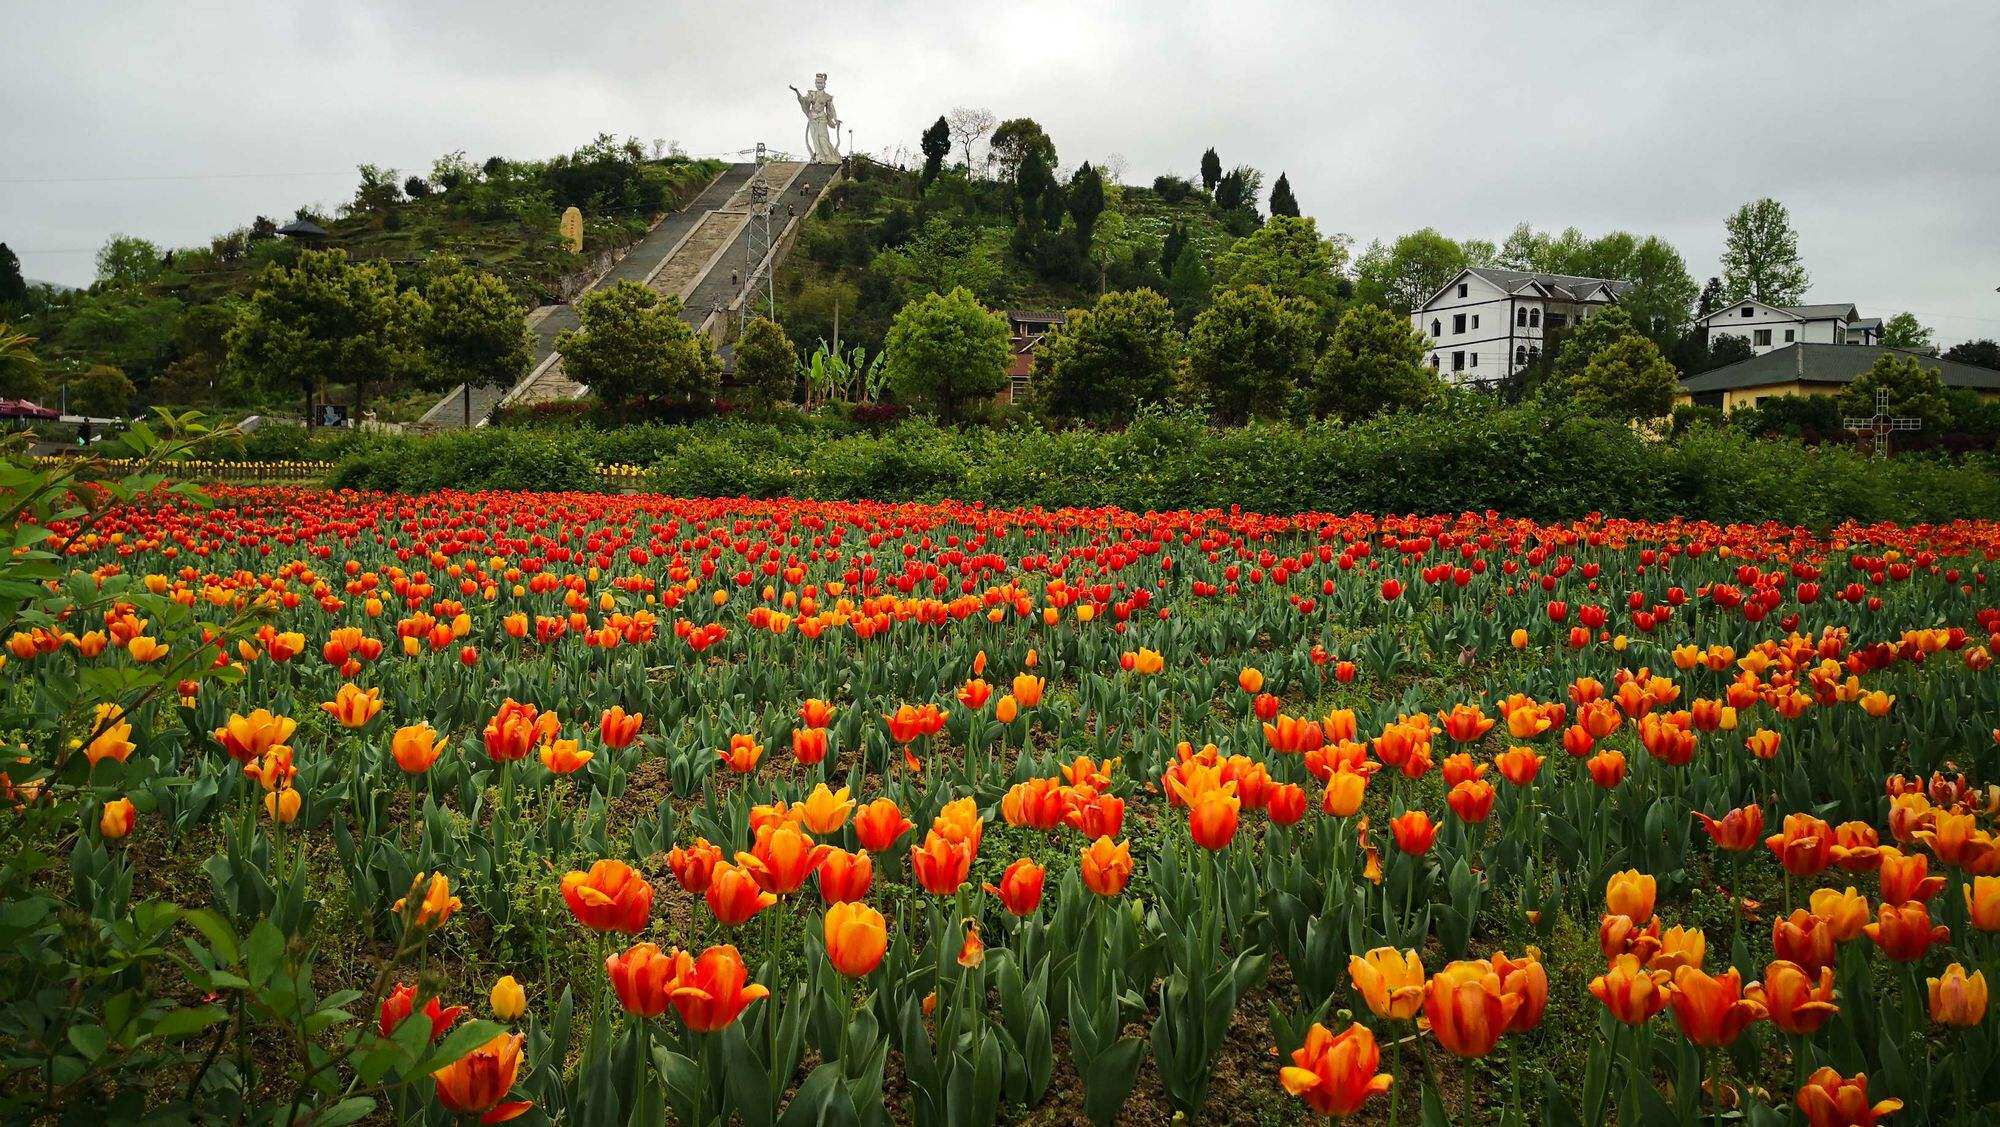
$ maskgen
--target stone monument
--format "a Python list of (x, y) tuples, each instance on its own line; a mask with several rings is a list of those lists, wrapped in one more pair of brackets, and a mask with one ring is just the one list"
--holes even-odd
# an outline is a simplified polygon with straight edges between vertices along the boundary
[(559, 233), (565, 247), (573, 253), (582, 253), (584, 239), (583, 220), (580, 210), (572, 205), (564, 211), (560, 219)]
[(795, 86), (791, 87), (807, 119), (806, 140), (809, 159), (816, 163), (838, 163), (841, 159), (837, 137), (842, 123), (837, 114), (832, 96), (826, 92), (826, 73), (820, 73), (815, 76), (814, 88), (808, 92), (802, 92)]

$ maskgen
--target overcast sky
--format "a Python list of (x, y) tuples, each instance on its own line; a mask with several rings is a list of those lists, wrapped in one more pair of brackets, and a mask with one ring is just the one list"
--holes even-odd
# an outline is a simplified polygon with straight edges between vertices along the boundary
[(254, 217), (347, 199), (361, 161), (421, 172), (443, 151), (535, 157), (568, 150), (601, 131), (675, 140), (693, 154), (728, 154), (761, 140), (798, 150), (803, 122), (787, 88), (823, 70), (862, 151), (908, 146), (937, 114), (961, 104), (1039, 120), (1068, 164), (1122, 155), (1128, 183), (1194, 170), (1203, 148), (1290, 178), (1305, 213), (1361, 244), (1429, 225), (1457, 237), (1502, 238), (1516, 222), (1660, 234), (1681, 249), (1698, 280), (1716, 272), (1725, 215), (1742, 202), (1769, 194), (1791, 208), (1816, 301), (1855, 301), (1866, 316), (1913, 310), (1947, 342), (2000, 333), (2000, 67), (2000, 4), (1992, 3), (1468, 3), (959, 3), (391, 2), (9, 0), (0, 45), (0, 233), (35, 279), (87, 284), (94, 250), (113, 232), (190, 245)]

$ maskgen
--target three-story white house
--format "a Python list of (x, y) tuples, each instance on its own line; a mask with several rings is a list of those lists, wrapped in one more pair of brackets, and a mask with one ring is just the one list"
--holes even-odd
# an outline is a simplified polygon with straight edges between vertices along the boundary
[(1430, 366), (1459, 383), (1492, 383), (1511, 375), (1541, 354), (1550, 332), (1571, 326), (1594, 310), (1615, 302), (1628, 285), (1622, 281), (1481, 266), (1466, 268), (1410, 315), (1413, 328), (1425, 339)]
[(1879, 345), (1882, 324), (1879, 318), (1860, 319), (1855, 305), (1845, 303), (1781, 306), (1750, 297), (1717, 309), (1698, 322), (1706, 329), (1711, 345), (1718, 336), (1735, 336), (1748, 342), (1755, 356), (1795, 343)]

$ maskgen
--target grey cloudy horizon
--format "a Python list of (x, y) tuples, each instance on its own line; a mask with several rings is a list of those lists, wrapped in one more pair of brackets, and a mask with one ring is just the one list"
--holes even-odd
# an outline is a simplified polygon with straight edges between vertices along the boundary
[(1770, 195), (1791, 209), (1815, 301), (1853, 301), (1867, 317), (1911, 310), (1946, 343), (2000, 335), (2000, 232), (1992, 221), (2000, 178), (2000, 76), (1989, 55), (2000, 36), (2000, 3), (1552, 3), (1390, 5), (1351, 3), (650, 3), (187, 3), (15, 0), (0, 45), (0, 233), (35, 280), (87, 284), (95, 249), (116, 232), (190, 246), (254, 218), (347, 200), (362, 162), (423, 174), (442, 152), (534, 158), (570, 150), (601, 132), (673, 140), (691, 154), (735, 154), (760, 140), (798, 151), (803, 123), (789, 90), (822, 69), (860, 151), (890, 154), (955, 105), (1036, 118), (1055, 140), (1065, 165), (1121, 157), (1127, 183), (1194, 171), (1202, 149), (1289, 178), (1304, 212), (1361, 246), (1430, 225), (1456, 238), (1502, 239), (1515, 224), (1661, 235), (1680, 249), (1697, 281), (1717, 272), (1725, 216), (1743, 202)]

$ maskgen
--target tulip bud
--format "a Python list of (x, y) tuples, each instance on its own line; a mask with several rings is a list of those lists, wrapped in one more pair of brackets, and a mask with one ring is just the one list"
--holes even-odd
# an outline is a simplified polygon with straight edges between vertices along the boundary
[(527, 1006), (525, 991), (513, 976), (507, 974), (495, 981), (490, 994), (490, 1009), (496, 1019), (505, 1022), (516, 1021), (525, 1011)]

